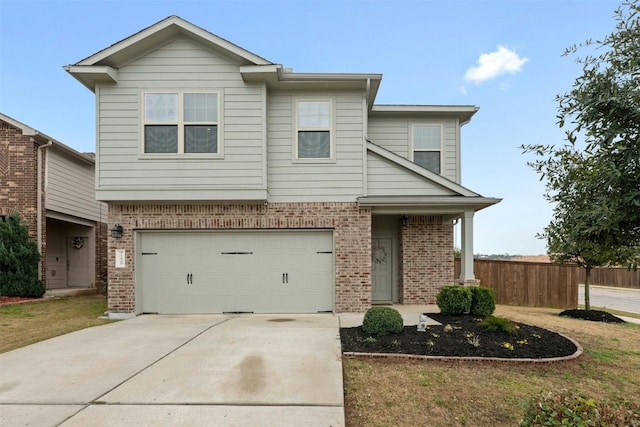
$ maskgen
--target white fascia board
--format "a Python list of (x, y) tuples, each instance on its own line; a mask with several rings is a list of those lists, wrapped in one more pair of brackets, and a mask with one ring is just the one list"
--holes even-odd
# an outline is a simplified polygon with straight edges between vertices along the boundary
[(418, 165), (371, 142), (367, 142), (367, 149), (372, 152), (384, 158), (429, 180), (436, 183), (449, 190), (466, 197), (478, 197), (478, 194), (442, 176), (425, 169)]
[(479, 111), (479, 107), (471, 105), (374, 105), (371, 110), (370, 114), (383, 116), (387, 115), (391, 116), (404, 115), (418, 115), (441, 116), (455, 116), (461, 118), (461, 126), (469, 122), (473, 116)]
[[(271, 62), (240, 47), (177, 16), (173, 15), (134, 34), (80, 61), (75, 65), (93, 65), (106, 60), (115, 55), (121, 55), (122, 52), (133, 47), (139, 43), (145, 45), (145, 40), (157, 37), (160, 39), (164, 38), (163, 33), (170, 37), (175, 34), (182, 33), (225, 50), (231, 54), (241, 58), (251, 63), (263, 65), (270, 64)], [(133, 55), (137, 56), (137, 52)]]
[(118, 70), (109, 66), (99, 65), (100, 66), (93, 65), (89, 66), (85, 65), (69, 65), (62, 68), (93, 92), (95, 92), (96, 83), (116, 83), (118, 80)]
[(503, 199), (486, 197), (442, 196), (371, 196), (358, 198), (358, 206), (372, 208), (375, 213), (385, 213), (389, 214), (410, 213), (439, 214), (448, 214), (459, 213), (471, 209), (477, 211), (498, 203)]

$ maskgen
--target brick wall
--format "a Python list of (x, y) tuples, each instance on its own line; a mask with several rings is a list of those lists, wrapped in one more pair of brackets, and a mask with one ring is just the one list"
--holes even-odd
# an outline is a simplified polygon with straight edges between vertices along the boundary
[[(29, 228), (29, 236), (33, 241), (37, 241), (37, 145), (31, 141), (31, 137), (22, 135), (20, 130), (0, 120), (0, 215), (10, 215), (17, 211)], [(43, 193), (42, 200), (42, 248), (40, 248), (42, 257), (41, 267), (42, 273), (42, 281), (46, 286), (46, 243), (45, 202)], [(44, 169), (43, 167), (42, 178), (44, 183)]]
[[(363, 312), (371, 305), (371, 263), (370, 252), (371, 230), (371, 210), (358, 208), (357, 203), (274, 203), (266, 205), (261, 204), (249, 205), (137, 205), (109, 204), (109, 228), (118, 222), (124, 229), (124, 236), (120, 239), (114, 239), (109, 236), (108, 257), (109, 311), (113, 313), (134, 313), (135, 307), (134, 248), (133, 231), (149, 229), (185, 230), (190, 229), (217, 230), (250, 229), (308, 229), (321, 228), (334, 230), (335, 248), (335, 312)], [(115, 249), (126, 249), (126, 268), (115, 268)]]
[(408, 225), (400, 227), (399, 236), (399, 265), (400, 271), (399, 292), (400, 302), (406, 304), (434, 304), (436, 296), (441, 286), (454, 283), (453, 226), (451, 222), (443, 222), (442, 217), (436, 216), (408, 216)]

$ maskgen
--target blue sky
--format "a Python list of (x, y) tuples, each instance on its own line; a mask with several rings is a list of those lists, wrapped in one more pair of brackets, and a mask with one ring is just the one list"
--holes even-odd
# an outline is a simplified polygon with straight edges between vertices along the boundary
[(475, 214), (475, 253), (545, 254), (545, 242), (534, 237), (551, 220), (551, 207), (543, 198), (544, 185), (525, 163), (532, 158), (522, 155), (520, 144), (545, 143), (563, 144), (565, 132), (557, 127), (555, 95), (568, 90), (581, 68), (570, 58), (560, 56), (565, 48), (589, 38), (599, 39), (614, 30), (613, 12), (621, 2), (606, 0), (570, 0), (406, 1), (324, 1), (320, 0), (260, 1), (60, 0), (56, 1), (0, 0), (0, 111), (80, 151), (95, 151), (95, 95), (66, 73), (61, 66), (74, 63), (173, 14), (179, 16), (262, 57), (300, 72), (348, 72), (383, 73), (383, 80), (375, 103), (383, 104), (476, 105), (481, 109), (462, 130), (462, 184), (483, 195), (505, 199), (499, 204)]

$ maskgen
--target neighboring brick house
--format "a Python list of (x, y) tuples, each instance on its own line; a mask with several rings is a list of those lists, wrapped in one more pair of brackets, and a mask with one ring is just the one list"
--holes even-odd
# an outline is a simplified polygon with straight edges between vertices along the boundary
[(101, 288), (106, 284), (107, 206), (95, 200), (94, 190), (95, 162), (93, 155), (81, 153), (30, 127), (0, 113), (0, 221), (17, 211), (28, 226), (31, 239), (36, 242), (41, 254), (40, 276), (47, 290)]
[[(473, 106), (374, 105), (381, 74), (297, 73), (262, 58), (173, 15), (64, 69), (97, 95), (96, 197), (109, 205), (109, 227), (122, 229), (122, 237), (109, 239), (109, 309), (111, 317), (127, 317), (146, 312), (172, 313), (364, 311), (374, 303), (433, 303), (439, 287), (455, 282), (476, 283), (473, 271), (473, 213), (501, 201), (480, 195), (460, 185), (460, 129), (479, 109)], [(462, 274), (454, 278), (453, 223), (462, 220)]]

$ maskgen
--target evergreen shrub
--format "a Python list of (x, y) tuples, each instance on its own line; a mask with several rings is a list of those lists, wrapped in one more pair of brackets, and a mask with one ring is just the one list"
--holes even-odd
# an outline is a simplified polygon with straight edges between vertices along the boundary
[(470, 312), (471, 302), (471, 292), (468, 287), (457, 285), (450, 285), (442, 287), (436, 297), (436, 302), (442, 314), (453, 315), (458, 315)]
[(36, 243), (29, 239), (27, 225), (22, 223), (18, 213), (0, 219), (0, 295), (19, 297), (41, 297), (45, 292), (44, 286), (38, 277), (38, 264), (40, 256)]
[(364, 332), (373, 336), (381, 336), (393, 333), (398, 333), (402, 331), (404, 326), (403, 319), (398, 311), (390, 307), (371, 307), (365, 314), (362, 326)]
[(478, 286), (473, 286), (469, 288), (471, 292), (471, 301), (470, 312), (477, 316), (486, 317), (492, 315), (495, 310), (495, 294), (493, 290), (489, 288)]

